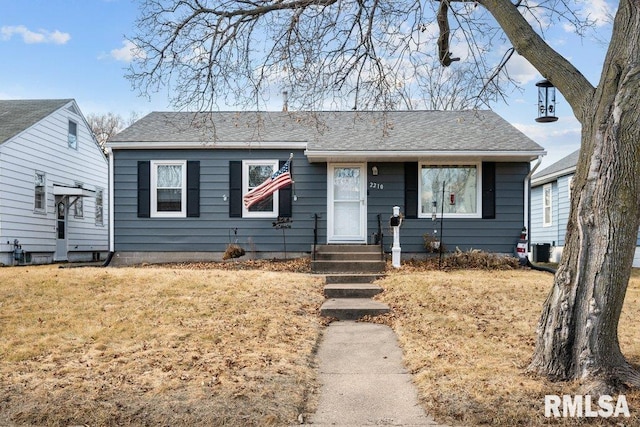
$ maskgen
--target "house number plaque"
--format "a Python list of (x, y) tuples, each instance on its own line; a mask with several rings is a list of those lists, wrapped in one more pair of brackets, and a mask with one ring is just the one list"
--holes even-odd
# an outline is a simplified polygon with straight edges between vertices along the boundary
[(370, 181), (369, 184), (369, 188), (372, 189), (376, 189), (383, 190), (384, 188), (384, 184), (380, 183), (378, 183)]

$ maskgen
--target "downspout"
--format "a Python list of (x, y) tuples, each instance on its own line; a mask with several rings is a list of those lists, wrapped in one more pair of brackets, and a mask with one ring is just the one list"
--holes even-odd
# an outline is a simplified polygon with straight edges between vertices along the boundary
[[(539, 156), (537, 162), (525, 178), (524, 183), (524, 218), (523, 225), (524, 229), (529, 230), (529, 195), (530, 181), (531, 177), (535, 172), (542, 162), (542, 158)], [(556, 270), (550, 267), (539, 266), (531, 263), (528, 256), (526, 258), (526, 266), (535, 270), (548, 272), (554, 274), (556, 273)]]
[(529, 230), (529, 195), (530, 181), (531, 177), (535, 172), (542, 162), (542, 158), (538, 156), (537, 162), (527, 175), (524, 180), (524, 214), (523, 227)]
[(110, 263), (115, 252), (114, 237), (114, 161), (112, 148), (108, 147), (107, 149), (108, 159), (108, 230), (109, 252), (107, 258), (103, 264), (103, 267), (107, 267)]

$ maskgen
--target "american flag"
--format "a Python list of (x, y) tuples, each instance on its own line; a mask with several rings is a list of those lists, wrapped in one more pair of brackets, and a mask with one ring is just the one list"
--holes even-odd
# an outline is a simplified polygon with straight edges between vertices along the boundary
[(290, 172), (290, 165), (291, 159), (289, 159), (279, 170), (272, 174), (270, 178), (269, 178), (246, 194), (243, 199), (245, 207), (248, 208), (264, 199), (276, 191), (293, 183)]

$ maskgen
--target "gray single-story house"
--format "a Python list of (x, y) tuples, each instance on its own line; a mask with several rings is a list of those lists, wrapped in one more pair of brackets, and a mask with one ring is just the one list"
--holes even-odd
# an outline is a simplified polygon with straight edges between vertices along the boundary
[[(533, 249), (531, 253), (534, 261), (546, 261), (547, 257), (550, 262), (560, 262), (565, 242), (565, 237), (570, 210), (571, 188), (571, 182), (575, 173), (581, 150), (577, 150), (568, 155), (533, 175), (531, 183), (531, 220), (530, 239)], [(634, 268), (640, 267), (640, 233), (637, 240), (633, 264)]]
[[(393, 238), (388, 222), (394, 205), (402, 208), (401, 240), (402, 257), (422, 257), (426, 254), (424, 234), (431, 234), (449, 250), (472, 249), (513, 254), (523, 226), (528, 226), (530, 162), (545, 154), (544, 149), (492, 111), (464, 111), (310, 112), (153, 112), (115, 136), (108, 144), (110, 151), (113, 212), (111, 228), (114, 263), (219, 260), (230, 243), (238, 243), (251, 258), (275, 257), (308, 255), (316, 244), (380, 244), (388, 252)], [(293, 185), (286, 187), (247, 209), (242, 201), (244, 195), (279, 169), (290, 156)]]

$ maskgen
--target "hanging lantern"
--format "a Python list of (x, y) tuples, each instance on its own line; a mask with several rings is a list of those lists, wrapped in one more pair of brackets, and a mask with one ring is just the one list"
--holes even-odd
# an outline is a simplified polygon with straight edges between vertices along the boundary
[(559, 119), (555, 115), (555, 87), (547, 80), (542, 80), (535, 84), (538, 88), (538, 116), (535, 120), (541, 123), (548, 123), (557, 121)]

